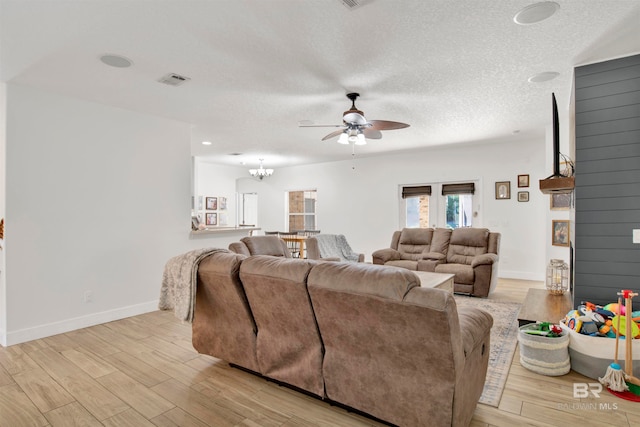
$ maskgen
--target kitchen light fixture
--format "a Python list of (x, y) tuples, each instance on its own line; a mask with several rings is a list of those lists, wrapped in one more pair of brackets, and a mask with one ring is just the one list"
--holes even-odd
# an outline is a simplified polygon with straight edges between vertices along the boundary
[(274, 171), (273, 169), (265, 169), (263, 166), (263, 159), (259, 159), (260, 161), (259, 168), (257, 169), (250, 169), (249, 172), (251, 176), (259, 178), (261, 180), (265, 179), (264, 178), (272, 175)]

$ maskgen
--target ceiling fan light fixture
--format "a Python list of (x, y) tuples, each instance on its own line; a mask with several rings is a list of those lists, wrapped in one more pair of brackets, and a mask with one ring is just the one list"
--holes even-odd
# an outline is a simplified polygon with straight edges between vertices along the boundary
[(337, 142), (341, 144), (345, 144), (345, 145), (349, 143), (349, 134), (348, 136), (347, 132), (343, 132), (338, 139)]
[(356, 138), (355, 145), (366, 145), (366, 141), (365, 137), (363, 133), (359, 133)]

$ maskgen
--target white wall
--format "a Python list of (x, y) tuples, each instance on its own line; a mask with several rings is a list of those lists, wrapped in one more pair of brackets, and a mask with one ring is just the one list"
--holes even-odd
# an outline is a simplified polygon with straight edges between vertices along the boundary
[[(190, 237), (191, 176), (190, 131), (186, 124), (95, 104), (11, 84), (7, 87), (6, 154), (6, 199), (5, 268), (1, 276), (6, 278), (4, 306), (0, 305), (0, 327), (4, 326), (6, 335), (0, 344), (12, 344), (148, 311), (156, 308), (163, 266), (170, 257), (198, 247), (225, 247), (242, 236), (231, 233)], [(542, 280), (547, 259), (545, 248), (550, 230), (548, 222), (549, 199), (538, 191), (537, 180), (548, 176), (544, 140), (522, 143), (469, 145), (369, 158), (356, 158), (354, 171), (347, 146), (344, 161), (279, 169), (264, 181), (247, 178), (244, 168), (216, 168), (220, 180), (235, 179), (238, 192), (257, 192), (262, 230), (286, 229), (284, 191), (306, 189), (318, 189), (318, 224), (323, 233), (345, 233), (355, 250), (365, 252), (369, 261), (373, 250), (388, 246), (393, 231), (399, 228), (398, 185), (476, 179), (482, 183), (479, 192), (483, 226), (502, 233), (500, 276)], [(530, 174), (530, 203), (517, 203), (517, 174)], [(494, 181), (512, 181), (512, 199), (494, 200)], [(92, 292), (92, 302), (82, 302), (86, 291)]]
[[(6, 181), (5, 155), (6, 145), (6, 84), (0, 81), (0, 218), (5, 218)], [(5, 274), (5, 260), (4, 241), (0, 238), (0, 343), (5, 342), (6, 330), (6, 297)]]
[[(364, 253), (369, 262), (374, 250), (389, 246), (393, 231), (401, 228), (399, 216), (399, 185), (452, 181), (478, 180), (482, 183), (476, 194), (483, 214), (475, 224), (502, 233), (499, 273), (500, 277), (533, 280), (543, 280), (546, 262), (545, 248), (547, 233), (546, 215), (549, 199), (538, 190), (538, 180), (545, 177), (545, 141), (541, 139), (518, 143), (468, 144), (446, 148), (437, 148), (409, 153), (366, 158), (329, 163), (277, 169), (273, 175), (261, 182), (245, 179), (238, 180), (239, 192), (258, 192), (260, 224), (264, 230), (286, 230), (284, 192), (291, 190), (318, 189), (317, 214), (318, 227), (322, 232), (345, 234), (353, 249)], [(519, 174), (530, 174), (530, 187), (525, 189), (530, 192), (530, 202), (517, 202), (517, 178)], [(495, 200), (494, 185), (496, 181), (511, 181), (511, 200)], [(351, 157), (345, 146), (345, 158)]]
[[(220, 214), (224, 212), (227, 216), (228, 220), (226, 226), (233, 227), (237, 225), (236, 216), (236, 181), (237, 177), (242, 176), (248, 173), (246, 168), (220, 165), (209, 163), (198, 158), (195, 158), (195, 180), (196, 204), (195, 208), (198, 209), (198, 195), (203, 197), (203, 208), (206, 208), (206, 197), (227, 197), (227, 211), (217, 210), (218, 216), (218, 226), (226, 225), (220, 223)], [(205, 215), (206, 209), (197, 212), (202, 214), (202, 223), (205, 223)], [(218, 208), (220, 208), (220, 200), (218, 200)]]
[[(200, 247), (226, 247), (239, 236), (230, 234), (190, 237), (191, 173), (190, 128), (187, 124), (77, 100), (16, 85), (8, 84), (7, 89), (6, 236), (6, 309), (0, 313), (7, 331), (2, 345), (13, 344), (156, 309), (164, 263), (172, 256)], [(82, 302), (86, 291), (92, 292), (91, 302)]]

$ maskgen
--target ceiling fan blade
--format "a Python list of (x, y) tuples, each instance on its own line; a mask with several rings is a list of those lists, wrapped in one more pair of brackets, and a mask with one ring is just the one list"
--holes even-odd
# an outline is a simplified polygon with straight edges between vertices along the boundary
[(405, 128), (410, 126), (409, 124), (398, 122), (382, 120), (372, 120), (369, 122), (372, 126), (371, 125), (370, 129), (379, 130), (393, 130)]
[(382, 137), (382, 133), (378, 130), (370, 128), (366, 128), (362, 130), (364, 135), (367, 139), (381, 139)]
[(338, 130), (329, 134), (322, 138), (322, 141), (324, 141), (331, 138), (335, 137), (343, 133), (343, 130)]
[(344, 127), (344, 125), (343, 124), (337, 125), (339, 124), (331, 125), (304, 125), (300, 124), (299, 127)]

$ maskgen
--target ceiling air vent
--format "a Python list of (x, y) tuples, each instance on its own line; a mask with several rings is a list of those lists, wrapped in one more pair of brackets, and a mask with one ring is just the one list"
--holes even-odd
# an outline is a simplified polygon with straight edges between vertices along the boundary
[(163, 83), (172, 86), (178, 86), (191, 80), (189, 77), (182, 76), (174, 73), (170, 73), (157, 80), (161, 83)]
[(346, 7), (351, 10), (353, 10), (362, 6), (371, 1), (369, 0), (340, 0), (341, 3)]

